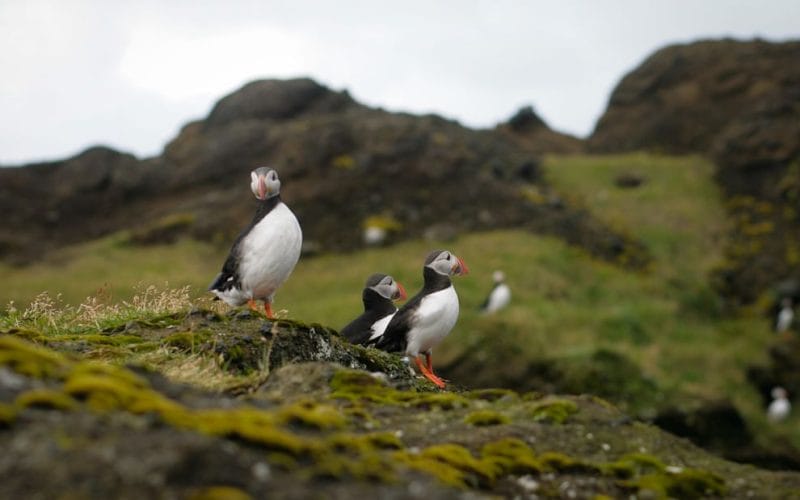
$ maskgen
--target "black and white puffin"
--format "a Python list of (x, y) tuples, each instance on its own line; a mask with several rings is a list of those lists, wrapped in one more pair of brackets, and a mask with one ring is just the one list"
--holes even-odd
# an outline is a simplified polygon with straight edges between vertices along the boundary
[[(440, 388), (444, 388), (445, 382), (433, 373), (431, 355), (432, 349), (437, 345), (449, 334), (456, 322), (459, 314), (459, 299), (449, 276), (468, 274), (468, 268), (462, 260), (447, 250), (436, 250), (429, 254), (425, 261), (423, 269), (424, 284), (422, 290), (405, 304), (394, 316), (389, 323), (383, 335), (375, 343), (375, 347), (391, 352), (401, 351), (414, 360), (421, 373)], [(424, 354), (427, 359), (424, 365), (419, 357)]]
[(792, 324), (794, 319), (794, 312), (792, 308), (792, 299), (787, 297), (781, 301), (781, 308), (778, 314), (775, 326), (776, 332), (781, 333), (788, 331)]
[(774, 387), (771, 392), (773, 400), (768, 407), (767, 412), (768, 419), (772, 422), (778, 422), (786, 419), (789, 415), (791, 411), (791, 403), (788, 397), (787, 391), (781, 387)]
[(511, 298), (511, 292), (509, 287), (505, 282), (505, 275), (501, 270), (496, 270), (493, 274), (494, 285), (481, 307), (481, 311), (485, 314), (492, 314), (502, 309), (508, 305)]
[(367, 279), (362, 294), (362, 299), (365, 311), (341, 330), (340, 334), (353, 344), (363, 345), (375, 340), (381, 336), (392, 318), (398, 310), (394, 303), (395, 300), (405, 300), (407, 296), (406, 291), (401, 284), (388, 275), (377, 273), (372, 275)]
[(266, 316), (272, 318), (273, 314), (271, 306), (275, 292), (286, 280), (293, 270), (300, 256), (302, 240), (302, 231), (294, 213), (281, 201), (280, 192), (281, 184), (276, 171), (267, 167), (260, 167), (251, 172), (251, 190), (259, 201), (255, 216), (251, 222), (236, 239), (220, 273), (210, 285), (209, 290), (226, 303), (233, 306), (237, 306), (248, 303), (252, 310), (257, 310), (256, 300), (263, 300)]

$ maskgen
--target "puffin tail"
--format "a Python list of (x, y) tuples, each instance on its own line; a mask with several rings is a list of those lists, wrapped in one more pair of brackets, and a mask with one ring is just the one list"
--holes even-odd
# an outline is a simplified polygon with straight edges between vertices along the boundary
[(208, 287), (207, 290), (210, 291), (218, 291), (223, 292), (237, 285), (233, 275), (229, 274), (230, 273), (220, 272)]

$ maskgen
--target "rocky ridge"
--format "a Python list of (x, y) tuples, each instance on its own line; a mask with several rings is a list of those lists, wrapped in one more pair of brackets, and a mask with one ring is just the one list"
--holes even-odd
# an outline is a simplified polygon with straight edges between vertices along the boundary
[(442, 239), (464, 231), (518, 226), (561, 237), (601, 257), (641, 267), (649, 259), (641, 245), (599, 223), (585, 209), (569, 205), (542, 180), (538, 165), (543, 152), (574, 152), (581, 147), (579, 140), (551, 131), (528, 107), (496, 130), (472, 130), (435, 115), (419, 116), (370, 108), (357, 103), (345, 92), (335, 92), (309, 79), (254, 81), (220, 100), (205, 119), (187, 124), (158, 157), (142, 160), (103, 147), (93, 148), (67, 160), (0, 170), (0, 210), (10, 214), (0, 225), (0, 256), (15, 262), (34, 261), (54, 248), (122, 230), (132, 230), (130, 241), (136, 244), (167, 242), (186, 235), (208, 241), (230, 241), (251, 216), (253, 205), (247, 187), (249, 170), (261, 164), (273, 165), (279, 170), (284, 188), (282, 195), (297, 214), (304, 229), (307, 252), (356, 249), (363, 246), (362, 233), (367, 226), (378, 226), (388, 234), (387, 242), (426, 236)]
[[(44, 498), (65, 494), (96, 498), (304, 498), (323, 489), (328, 497), (449, 498), (534, 495), (550, 498), (590, 498), (634, 495), (658, 498), (775, 497), (800, 489), (800, 473), (769, 472), (724, 461), (654, 427), (634, 421), (608, 403), (593, 396), (549, 396), (498, 389), (438, 391), (424, 379), (415, 379), (395, 356), (346, 344), (330, 329), (283, 320), (269, 323), (248, 314), (226, 317), (198, 309), (189, 315), (171, 315), (92, 332), (55, 336), (31, 330), (8, 329), (0, 333), (0, 442), (5, 450), (0, 460), (0, 492), (6, 497)], [(215, 393), (176, 383), (144, 367), (110, 365), (107, 358), (149, 349), (170, 349), (173, 356), (215, 355), (221, 369), (254, 374), (249, 384)]]

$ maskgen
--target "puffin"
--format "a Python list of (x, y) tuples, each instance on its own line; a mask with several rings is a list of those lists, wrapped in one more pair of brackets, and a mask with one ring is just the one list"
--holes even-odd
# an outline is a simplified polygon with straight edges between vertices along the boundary
[(362, 294), (362, 299), (365, 311), (358, 317), (342, 328), (340, 334), (353, 344), (364, 345), (371, 341), (374, 341), (383, 334), (390, 321), (398, 309), (394, 304), (394, 300), (404, 300), (408, 297), (403, 286), (389, 275), (378, 273), (371, 275), (366, 281)]
[[(387, 326), (385, 332), (374, 343), (374, 347), (390, 352), (403, 352), (410, 358), (414, 358), (417, 367), (424, 376), (440, 388), (445, 388), (445, 382), (433, 373), (431, 352), (450, 332), (457, 320), (459, 313), (459, 299), (450, 277), (456, 275), (460, 276), (468, 273), (468, 269), (463, 260), (447, 250), (435, 250), (429, 254), (425, 260), (423, 268), (424, 286), (418, 293), (398, 310)], [(422, 363), (420, 355), (425, 355), (426, 363)]]
[(788, 416), (791, 410), (791, 404), (789, 400), (787, 391), (781, 387), (774, 387), (771, 392), (773, 400), (768, 407), (767, 412), (768, 419), (773, 422), (785, 420)]
[(781, 304), (782, 306), (778, 314), (776, 321), (776, 327), (775, 325), (776, 332), (781, 333), (788, 331), (792, 324), (794, 317), (794, 312), (792, 308), (792, 299), (787, 297), (782, 300)]
[(509, 304), (511, 297), (511, 290), (505, 282), (505, 275), (501, 270), (496, 270), (493, 274), (494, 285), (481, 307), (482, 314), (492, 314), (507, 306)]
[(276, 290), (288, 279), (299, 259), (302, 242), (302, 232), (298, 221), (291, 209), (281, 201), (280, 192), (281, 183), (275, 169), (260, 166), (251, 172), (251, 189), (258, 201), (257, 210), (251, 222), (236, 239), (220, 272), (207, 289), (230, 306), (239, 306), (247, 302), (252, 310), (258, 311), (256, 300), (263, 300), (265, 313), (268, 318), (273, 318), (272, 304)]

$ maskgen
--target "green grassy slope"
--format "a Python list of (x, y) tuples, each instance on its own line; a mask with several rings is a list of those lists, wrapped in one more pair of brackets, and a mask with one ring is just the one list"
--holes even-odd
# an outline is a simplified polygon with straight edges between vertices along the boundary
[[(403, 283), (412, 295), (421, 285), (421, 261), (435, 247), (449, 248), (468, 263), (472, 274), (456, 280), (463, 312), (454, 332), (437, 351), (436, 359), (444, 362), (458, 355), (464, 346), (486, 336), (501, 335), (517, 342), (523, 357), (579, 357), (603, 347), (625, 354), (667, 390), (704, 397), (731, 397), (756, 428), (766, 427), (758, 396), (743, 380), (746, 365), (763, 360), (771, 337), (768, 322), (759, 318), (725, 318), (707, 284), (707, 272), (721, 256), (720, 239), (726, 223), (719, 195), (711, 179), (712, 165), (696, 157), (677, 158), (635, 154), (622, 156), (549, 157), (544, 167), (550, 183), (615, 227), (643, 241), (656, 258), (647, 273), (632, 273), (596, 259), (555, 239), (516, 231), (501, 231), (468, 235), (448, 243), (417, 241), (351, 254), (302, 259), (289, 282), (278, 292), (275, 309), (307, 322), (318, 322), (338, 328), (360, 312), (360, 294), (364, 279), (373, 272), (387, 272)], [(0, 304), (14, 299), (20, 309), (43, 289), (73, 305), (99, 290), (113, 301), (130, 299), (137, 283), (190, 287), (191, 293), (199, 297), (222, 263), (227, 250), (189, 241), (166, 247), (132, 248), (119, 235), (66, 251), (43, 265), (22, 269), (0, 268), (4, 284), (0, 292)], [(491, 283), (491, 272), (503, 268), (513, 291), (512, 306), (495, 317), (481, 317), (476, 311)], [(621, 173), (635, 173), (645, 177), (645, 184), (635, 189), (617, 188), (612, 180)], [(797, 421), (796, 416), (784, 425), (787, 430)]]

